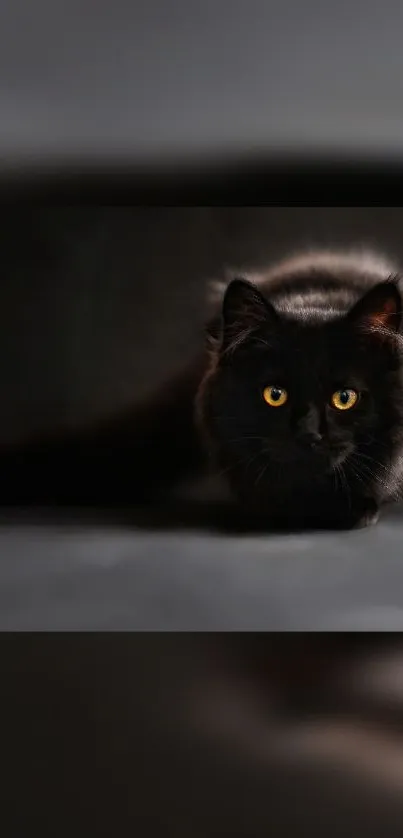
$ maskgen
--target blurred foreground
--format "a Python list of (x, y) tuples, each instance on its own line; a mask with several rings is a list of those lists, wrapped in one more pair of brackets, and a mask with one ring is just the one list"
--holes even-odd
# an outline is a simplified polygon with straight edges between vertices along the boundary
[(365, 829), (365, 835), (400, 836), (403, 813), (403, 745), (400, 728), (403, 715), (403, 641), (386, 637), (270, 636), (252, 635), (163, 635), (32, 636), (1, 638), (3, 670), (2, 705), (4, 725), (2, 754), (7, 780), (3, 812), (7, 835), (21, 835), (35, 824), (44, 835), (72, 835), (79, 824), (92, 835), (123, 834), (129, 827), (133, 834), (194, 838), (220, 836), (341, 836)]

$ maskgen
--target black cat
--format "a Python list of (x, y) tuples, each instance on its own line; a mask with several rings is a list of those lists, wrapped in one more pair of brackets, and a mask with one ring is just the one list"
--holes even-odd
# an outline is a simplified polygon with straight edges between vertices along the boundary
[(403, 442), (402, 340), (400, 333), (402, 302), (396, 270), (380, 259), (363, 254), (315, 253), (286, 261), (262, 276), (235, 279), (220, 290), (216, 311), (208, 327), (208, 349), (143, 409), (62, 440), (35, 442), (3, 456), (3, 502), (99, 503), (145, 501), (209, 460), (217, 472), (224, 475), (245, 521), (262, 528), (348, 528), (376, 521), (381, 504), (399, 498), (402, 480), (400, 453)]
[(232, 489), (252, 519), (270, 526), (350, 527), (375, 521), (381, 503), (398, 496), (401, 472), (399, 455), (403, 437), (403, 394), (401, 374), (401, 341), (399, 333), (402, 308), (397, 278), (366, 257), (340, 257), (318, 254), (283, 265), (252, 284), (243, 280), (232, 281), (224, 293), (221, 326), (215, 333), (209, 369), (200, 387), (197, 401), (200, 423), (220, 469), (224, 471)]

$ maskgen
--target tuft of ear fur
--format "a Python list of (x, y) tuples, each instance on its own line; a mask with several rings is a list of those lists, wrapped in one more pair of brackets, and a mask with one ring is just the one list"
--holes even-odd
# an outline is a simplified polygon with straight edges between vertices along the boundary
[(349, 314), (349, 319), (356, 325), (365, 330), (386, 336), (399, 331), (402, 319), (402, 298), (398, 285), (399, 277), (392, 277), (386, 281), (376, 284), (354, 305)]
[(273, 324), (278, 320), (278, 316), (274, 308), (251, 282), (243, 279), (234, 279), (228, 286), (224, 297), (222, 309), (222, 324), (223, 328), (222, 341), (222, 348), (226, 350), (237, 346), (253, 332), (264, 325)]

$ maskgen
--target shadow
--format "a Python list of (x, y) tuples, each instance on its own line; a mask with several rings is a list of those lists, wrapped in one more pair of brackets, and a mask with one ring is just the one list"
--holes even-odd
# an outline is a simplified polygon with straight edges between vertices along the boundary
[(194, 501), (176, 501), (162, 504), (115, 508), (107, 507), (42, 507), (0, 507), (0, 528), (24, 526), (81, 527), (124, 528), (148, 531), (187, 531), (192, 530), (230, 534), (239, 530), (236, 520), (235, 508), (229, 504)]
[[(318, 534), (344, 531), (331, 526), (316, 528), (290, 525), (286, 523), (273, 525), (269, 522), (253, 521), (245, 517), (236, 505), (229, 502), (194, 500), (176, 500), (163, 503), (138, 506), (123, 506), (118, 508), (81, 506), (77, 507), (0, 507), (0, 528), (10, 527), (49, 527), (127, 529), (135, 531), (154, 532), (201, 532), (229, 537), (233, 536)], [(382, 510), (380, 521), (403, 521), (403, 504), (396, 504)]]

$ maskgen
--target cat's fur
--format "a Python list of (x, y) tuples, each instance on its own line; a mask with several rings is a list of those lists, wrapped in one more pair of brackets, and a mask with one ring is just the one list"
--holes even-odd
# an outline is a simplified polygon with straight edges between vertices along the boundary
[[(291, 258), (265, 272), (212, 287), (214, 312), (208, 327), (209, 345), (167, 389), (142, 410), (63, 440), (33, 444), (3, 457), (3, 499), (24, 503), (36, 498), (42, 501), (98, 503), (106, 499), (120, 503), (150, 497), (158, 486), (164, 488), (196, 468), (203, 461), (203, 449), (216, 470), (225, 476), (248, 521), (262, 527), (350, 527), (376, 520), (380, 505), (399, 496), (402, 481), (401, 450), (403, 443), (403, 399), (400, 327), (402, 308), (397, 268), (381, 257), (366, 253), (314, 252)], [(340, 413), (330, 407), (330, 397), (336, 389), (351, 387), (361, 394), (356, 408)], [(262, 399), (262, 390), (269, 385), (285, 387), (290, 397), (282, 409), (272, 409)]]

